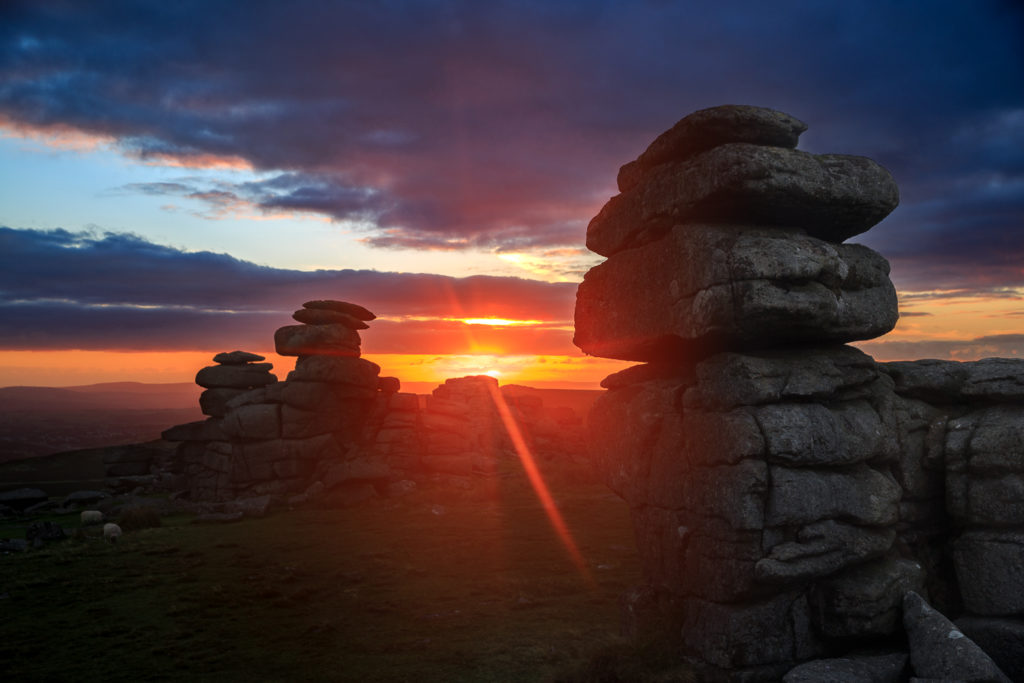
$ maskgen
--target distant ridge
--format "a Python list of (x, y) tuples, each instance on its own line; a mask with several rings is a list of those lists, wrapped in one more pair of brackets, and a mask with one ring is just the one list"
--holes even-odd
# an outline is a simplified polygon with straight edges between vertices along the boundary
[(97, 410), (112, 411), (192, 408), (197, 406), (200, 388), (192, 383), (149, 384), (137, 382), (115, 382), (65, 387), (12, 386), (0, 388), (0, 412), (62, 412), (70, 410)]

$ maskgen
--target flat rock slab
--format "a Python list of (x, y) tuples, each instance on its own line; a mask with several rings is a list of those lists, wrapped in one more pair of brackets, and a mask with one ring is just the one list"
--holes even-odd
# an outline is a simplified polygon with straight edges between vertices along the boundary
[(266, 360), (264, 356), (239, 350), (230, 352), (222, 352), (217, 354), (213, 357), (213, 361), (219, 364), (228, 365), (242, 365), (253, 362)]
[(1024, 592), (1022, 582), (1024, 575), (1024, 533), (984, 531), (970, 531), (961, 535), (953, 544), (954, 565), (966, 609), (973, 614), (992, 616), (1024, 616)]
[(348, 385), (376, 390), (380, 367), (376, 364), (365, 359), (353, 357), (313, 355), (301, 357), (296, 361), (295, 369), (288, 376), (288, 381), (313, 382)]
[(960, 680), (970, 683), (1012, 683), (986, 653), (944, 616), (928, 604), (914, 591), (906, 593), (903, 604), (903, 621), (908, 636), (913, 672), (917, 677)]
[(897, 300), (886, 259), (862, 245), (839, 245), (785, 230), (735, 225), (692, 225), (673, 228), (662, 239), (621, 253), (588, 271), (577, 292), (574, 343), (589, 355), (636, 361), (677, 361), (714, 351), (755, 349), (797, 343), (844, 342), (874, 338), (892, 330), (898, 318)]
[(303, 307), (307, 309), (335, 311), (349, 315), (359, 320), (366, 321), (374, 320), (376, 316), (366, 308), (357, 304), (336, 300), (314, 300), (303, 303)]
[(795, 150), (736, 143), (716, 147), (685, 161), (665, 163), (653, 169), (642, 184), (610, 199), (588, 226), (586, 244), (589, 249), (606, 257), (654, 241), (676, 225), (701, 222), (762, 224), (801, 229), (813, 236), (837, 243), (866, 231), (887, 216), (900, 202), (896, 182), (885, 168), (865, 157), (841, 155), (815, 155)]
[(650, 169), (665, 162), (684, 160), (708, 149), (727, 143), (741, 143), (788, 148), (796, 147), (799, 135), (807, 129), (806, 124), (785, 113), (765, 108), (743, 105), (724, 105), (694, 112), (680, 120), (671, 128), (657, 137), (636, 160), (623, 166), (618, 173), (618, 184), (620, 191), (624, 192), (638, 185)]
[(286, 326), (278, 329), (274, 335), (276, 353), (285, 356), (299, 356), (316, 354), (357, 357), (360, 353), (360, 338), (357, 331), (346, 325), (336, 324), (301, 325)]
[(276, 382), (278, 378), (269, 371), (274, 367), (271, 363), (252, 363), (241, 365), (215, 365), (202, 368), (197, 374), (195, 381), (199, 386), (209, 389), (216, 388), (227, 388), (246, 389), (259, 387)]
[(313, 325), (330, 324), (341, 324), (355, 330), (368, 329), (368, 325), (358, 318), (347, 313), (328, 309), (318, 309), (304, 308), (298, 310), (293, 313), (292, 317), (296, 320), (301, 323)]

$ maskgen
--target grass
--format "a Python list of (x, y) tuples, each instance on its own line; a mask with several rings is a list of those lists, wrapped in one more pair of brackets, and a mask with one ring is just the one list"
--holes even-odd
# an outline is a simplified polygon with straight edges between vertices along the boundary
[[(574, 565), (523, 477), (508, 477), (471, 491), (424, 488), (404, 497), (342, 510), (294, 510), (228, 525), (191, 525), (187, 516), (164, 518), (162, 526), (126, 533), (117, 546), (92, 538), (74, 539), (24, 554), (0, 555), (0, 680), (379, 681), (454, 681), (621, 680), (614, 672), (634, 666), (639, 652), (618, 640), (620, 594), (641, 579), (626, 506), (597, 483), (580, 480), (579, 471), (548, 471), (556, 499), (585, 561), (589, 580)], [(53, 518), (68, 527), (77, 527), (77, 517)], [(25, 533), (0, 525), (0, 537)]]

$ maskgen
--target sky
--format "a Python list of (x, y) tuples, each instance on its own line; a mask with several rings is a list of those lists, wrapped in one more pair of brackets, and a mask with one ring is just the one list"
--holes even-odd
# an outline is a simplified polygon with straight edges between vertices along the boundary
[[(778, 108), (808, 123), (799, 150), (870, 156), (890, 170), (900, 186), (901, 205), (873, 230), (856, 238), (889, 258), (903, 316), (892, 334), (859, 346), (880, 360), (1018, 356), (1024, 349), (1024, 7), (996, 1), (806, 2), (531, 1), (223, 2), (6, 1), (0, 5), (0, 384), (70, 385), (104, 381), (188, 382), (216, 351), (272, 351), (272, 335), (305, 300), (331, 298), (359, 302), (379, 315), (362, 334), (364, 356), (381, 364), (384, 374), (418, 382), (489, 371), (505, 382), (587, 388), (626, 364), (586, 357), (571, 344), (575, 284), (602, 259), (584, 248), (586, 225), (613, 193), (617, 170), (685, 114), (722, 103)], [(282, 378), (292, 360), (271, 356)]]

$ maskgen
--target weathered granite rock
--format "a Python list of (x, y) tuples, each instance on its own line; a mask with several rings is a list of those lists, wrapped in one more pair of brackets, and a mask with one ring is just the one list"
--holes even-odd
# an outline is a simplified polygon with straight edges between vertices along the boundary
[(955, 620), (956, 627), (986, 652), (1006, 675), (1013, 681), (1024, 681), (1024, 620), (1016, 619), (967, 616)]
[(697, 111), (683, 118), (671, 128), (657, 137), (637, 159), (623, 166), (618, 173), (618, 184), (620, 191), (625, 192), (639, 184), (650, 169), (665, 162), (684, 160), (706, 150), (723, 144), (740, 142), (759, 145), (789, 148), (796, 147), (799, 135), (807, 129), (807, 125), (787, 114), (765, 108), (742, 105), (725, 105)]
[(338, 311), (326, 309), (318, 309), (305, 308), (297, 310), (293, 313), (292, 317), (299, 322), (310, 325), (340, 324), (355, 330), (369, 329), (369, 326), (362, 320), (346, 313)]
[(281, 437), (281, 414), (279, 406), (271, 404), (256, 404), (238, 407), (227, 413), (221, 422), (221, 427), (224, 433), (229, 439), (248, 440), (257, 440), (276, 439)]
[(969, 531), (961, 535), (954, 543), (954, 561), (961, 594), (968, 611), (978, 615), (995, 616), (1024, 615), (1024, 591), (1021, 586), (1024, 575), (1024, 530), (1013, 532)]
[(339, 324), (322, 324), (320, 325), (294, 325), (281, 327), (275, 333), (274, 338), (276, 351), (279, 355), (288, 356), (322, 355), (358, 357), (360, 353), (360, 339), (357, 331), (347, 325)]
[(216, 388), (218, 389), (208, 389), (200, 394), (200, 408), (203, 414), (214, 417), (223, 417), (227, 409), (227, 405), (230, 400), (248, 392), (248, 389)]
[(219, 388), (225, 388), (246, 389), (263, 386), (277, 381), (276, 376), (269, 372), (273, 367), (271, 363), (251, 363), (240, 365), (218, 365), (205, 367), (198, 372), (195, 381), (198, 385), (208, 389)]
[(824, 647), (811, 630), (809, 609), (805, 597), (799, 594), (784, 593), (762, 602), (737, 606), (694, 600), (689, 602), (682, 631), (684, 649), (697, 653), (706, 663), (725, 669), (732, 669), (805, 660), (823, 653)]
[(904, 599), (903, 610), (903, 620), (909, 640), (911, 662), (914, 673), (919, 677), (955, 679), (975, 683), (1011, 683), (1009, 678), (1004, 674), (987, 654), (940, 613), (929, 605), (916, 592), (908, 592)]
[(892, 636), (902, 627), (903, 596), (908, 592), (922, 590), (924, 582), (924, 571), (920, 563), (891, 556), (851, 567), (816, 584), (811, 593), (810, 600), (814, 622), (823, 635), (833, 638)]
[(889, 277), (888, 263), (874, 251), (860, 245), (837, 245), (793, 232), (738, 225), (690, 225), (673, 227), (662, 239), (622, 253), (588, 271), (577, 292), (574, 343), (590, 355), (639, 361), (661, 361), (726, 349), (754, 349), (789, 343), (842, 342), (874, 338), (891, 330), (898, 319), (895, 291)]
[(304, 302), (303, 306), (305, 309), (334, 311), (346, 314), (362, 321), (370, 321), (376, 318), (374, 314), (362, 306), (348, 302), (333, 300), (316, 300)]
[(902, 683), (908, 664), (908, 655), (904, 653), (894, 653), (886, 655), (863, 655), (829, 659), (814, 660), (796, 667), (788, 672), (782, 679), (784, 683)]
[(936, 404), (962, 402), (968, 400), (983, 402), (1024, 402), (1024, 359), (990, 358), (968, 363), (940, 360), (926, 360), (882, 363), (883, 368), (892, 375), (896, 383), (896, 390), (902, 395), (921, 399)]
[(798, 228), (813, 236), (837, 243), (868, 230), (895, 209), (899, 199), (897, 187), (889, 172), (869, 158), (843, 155), (814, 155), (795, 150), (738, 143), (720, 145), (684, 161), (665, 163), (651, 170), (644, 183), (612, 198), (587, 227), (587, 248), (606, 257), (657, 240), (675, 225), (704, 222), (760, 224)]
[(238, 350), (230, 352), (222, 352), (217, 354), (213, 357), (213, 361), (219, 364), (228, 365), (242, 365), (257, 361), (262, 361), (266, 358), (260, 355)]
[(346, 384), (376, 390), (380, 366), (361, 358), (336, 356), (313, 355), (300, 357), (297, 361), (294, 370), (288, 374), (288, 382), (321, 382), (335, 384)]
[(47, 521), (38, 521), (30, 523), (26, 528), (25, 535), (26, 541), (35, 547), (39, 547), (45, 543), (64, 540), (68, 536), (61, 526), (53, 522)]

